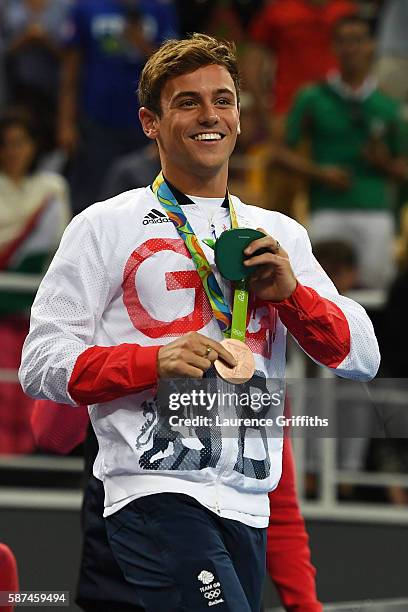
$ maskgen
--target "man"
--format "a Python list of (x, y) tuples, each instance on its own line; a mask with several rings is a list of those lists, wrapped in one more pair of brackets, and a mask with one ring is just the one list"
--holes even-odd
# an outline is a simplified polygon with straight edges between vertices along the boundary
[[(294, 148), (302, 138), (309, 139), (313, 163), (303, 173), (313, 179), (310, 195), (311, 219), (311, 235), (314, 240), (346, 238), (357, 253), (360, 285), (370, 288), (384, 288), (390, 280), (393, 272), (392, 252), (394, 225), (389, 180), (407, 178), (408, 166), (403, 156), (406, 151), (405, 127), (401, 118), (398, 104), (379, 90), (371, 72), (374, 43), (368, 24), (359, 17), (354, 16), (342, 19), (337, 25), (334, 34), (335, 49), (340, 65), (340, 72), (331, 74), (327, 79), (300, 92), (289, 115), (287, 125), (287, 144)], [(382, 245), (380, 252), (377, 245)]]
[(101, 179), (116, 159), (146, 145), (146, 141), (135, 111), (135, 92), (140, 74), (146, 59), (163, 40), (177, 36), (175, 11), (171, 3), (164, 3), (157, 0), (143, 0), (136, 3), (130, 0), (77, 0), (73, 3), (65, 28), (65, 51), (63, 63), (58, 115), (58, 140), (60, 147), (72, 157), (70, 178), (73, 209), (75, 214), (100, 197)]
[(12, 2), (1, 2), (0, 11), (1, 36), (4, 47), (8, 94), (7, 99), (8, 105), (26, 108), (31, 114), (35, 122), (40, 141), (40, 155), (49, 153), (55, 149), (55, 129), (57, 98), (60, 78), (60, 64), (63, 32), (62, 28), (69, 6), (69, 0), (16, 0)]
[(245, 266), (259, 266), (248, 282), (251, 299), (248, 330), (242, 317), (248, 350), (252, 349), (256, 368), (255, 385), (267, 387), (267, 379), (284, 377), (285, 336), (287, 328), (310, 356), (339, 375), (360, 380), (372, 379), (379, 365), (379, 351), (371, 323), (362, 307), (339, 294), (313, 258), (306, 231), (292, 220), (272, 212), (249, 207), (227, 193), (228, 162), (239, 131), (239, 78), (233, 46), (204, 35), (195, 35), (190, 39), (165, 43), (146, 63), (139, 86), (140, 118), (146, 136), (158, 144), (163, 175), (151, 187), (132, 191), (90, 207), (72, 221), (39, 291), (32, 312), (31, 330), (23, 351), (20, 380), (27, 394), (70, 404), (87, 404), (100, 447), (93, 474), (104, 481), (106, 522), (110, 545), (126, 579), (138, 588), (140, 605), (147, 611), (208, 610), (209, 604), (220, 610), (259, 612), (265, 568), (266, 529), (269, 519), (269, 490), (275, 489), (281, 473), (281, 440), (267, 437), (265, 429), (248, 430), (246, 436), (223, 436), (218, 424), (184, 438), (176, 429), (162, 427), (162, 412), (155, 402), (156, 385), (159, 380), (185, 377), (200, 381), (215, 362), (233, 370), (238, 364), (221, 341), (230, 327), (230, 284), (218, 274), (209, 240), (230, 226), (265, 227), (264, 236), (252, 242), (245, 251)]
[[(324, 77), (329, 71), (338, 65), (331, 46), (331, 38), (333, 27), (338, 20), (357, 11), (354, 0), (287, 0), (267, 3), (252, 20), (250, 31), (251, 40), (258, 48), (258, 56), (261, 57), (261, 50), (271, 52), (276, 62), (276, 73), (273, 85), (273, 96), (268, 97), (270, 102), (273, 98), (272, 110), (275, 116), (281, 118), (286, 115), (297, 92), (304, 85)], [(260, 73), (256, 70), (252, 72), (254, 91), (258, 90), (262, 80)]]
[[(301, 87), (325, 77), (330, 70), (337, 67), (337, 60), (333, 53), (331, 42), (332, 29), (337, 21), (347, 15), (355, 13), (357, 9), (355, 2), (348, 0), (280, 0), (266, 3), (254, 18), (250, 27), (250, 37), (252, 44), (245, 66), (245, 80), (255, 97), (262, 126), (270, 126), (270, 135), (273, 145), (283, 143), (287, 116), (295, 96)], [(267, 208), (280, 211), (301, 220), (306, 190), (304, 183), (290, 175), (281, 168), (273, 167), (273, 176), (267, 197)], [(274, 79), (266, 79), (272, 72), (274, 73)]]

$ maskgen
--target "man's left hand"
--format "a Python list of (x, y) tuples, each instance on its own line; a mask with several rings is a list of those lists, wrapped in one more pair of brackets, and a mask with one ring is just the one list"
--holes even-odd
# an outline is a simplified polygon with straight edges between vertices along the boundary
[[(256, 228), (265, 234), (265, 236), (254, 241), (244, 250), (244, 254), (248, 257), (244, 261), (244, 266), (259, 266), (250, 276), (248, 283), (248, 288), (252, 292), (259, 298), (266, 301), (279, 302), (284, 300), (291, 296), (297, 285), (297, 281), (291, 266), (287, 252), (283, 249), (279, 242), (269, 235), (261, 228)], [(267, 251), (258, 255), (254, 254), (261, 249), (267, 249)]]

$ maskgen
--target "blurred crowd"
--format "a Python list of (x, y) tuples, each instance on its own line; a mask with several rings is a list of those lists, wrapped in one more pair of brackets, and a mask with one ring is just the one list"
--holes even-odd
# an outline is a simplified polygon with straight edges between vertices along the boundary
[[(375, 320), (383, 354), (382, 376), (401, 378), (407, 377), (405, 310), (408, 304), (408, 3), (404, 0), (0, 0), (0, 273), (43, 274), (70, 218), (96, 201), (151, 183), (160, 166), (156, 147), (146, 139), (139, 125), (136, 86), (146, 58), (166, 39), (182, 37), (197, 30), (235, 41), (240, 58), (242, 77), (241, 116), (242, 131), (231, 161), (230, 190), (244, 201), (289, 214), (308, 227), (317, 257), (342, 294), (354, 289), (379, 290), (384, 297), (384, 307)], [(36, 452), (30, 426), (31, 402), (20, 390), (15, 378), (33, 296), (0, 287), (0, 455)], [(371, 445), (366, 441), (354, 452), (356, 469), (364, 469), (370, 461), (379, 470), (407, 471), (405, 444)], [(401, 489), (386, 494), (394, 503), (408, 503), (408, 495)], [(344, 489), (343, 495), (352, 497), (356, 492)], [(311, 496), (316, 483), (311, 475)]]

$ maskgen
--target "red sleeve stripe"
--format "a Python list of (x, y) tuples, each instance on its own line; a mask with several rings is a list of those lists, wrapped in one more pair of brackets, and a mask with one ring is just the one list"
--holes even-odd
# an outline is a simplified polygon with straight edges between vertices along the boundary
[(335, 368), (349, 355), (351, 343), (350, 331), (347, 319), (341, 309), (333, 302), (320, 296), (314, 289), (298, 284), (296, 290), (289, 298), (281, 302), (272, 304), (278, 310), (281, 321), (295, 338), (303, 349), (318, 362), (330, 368)]
[(68, 385), (69, 394), (77, 404), (89, 405), (94, 403), (107, 402), (154, 386), (157, 382), (157, 356), (160, 346), (143, 347), (133, 344), (123, 344), (111, 347), (94, 346), (84, 351), (77, 359)]

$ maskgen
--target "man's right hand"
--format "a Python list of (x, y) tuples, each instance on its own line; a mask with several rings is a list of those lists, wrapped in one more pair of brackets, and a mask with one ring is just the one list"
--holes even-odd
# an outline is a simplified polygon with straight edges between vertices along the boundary
[(202, 378), (204, 374), (219, 357), (232, 367), (236, 366), (236, 362), (232, 354), (225, 349), (222, 344), (203, 335), (196, 332), (191, 332), (161, 347), (158, 353), (157, 368), (159, 378)]
[(350, 173), (346, 170), (340, 167), (336, 166), (322, 166), (319, 171), (319, 180), (320, 182), (337, 191), (344, 191), (351, 187), (351, 180)]
[(350, 173), (346, 170), (337, 166), (321, 166), (319, 174), (320, 174), (319, 178), (320, 182), (337, 191), (344, 191), (349, 188), (351, 184), (351, 180)]

